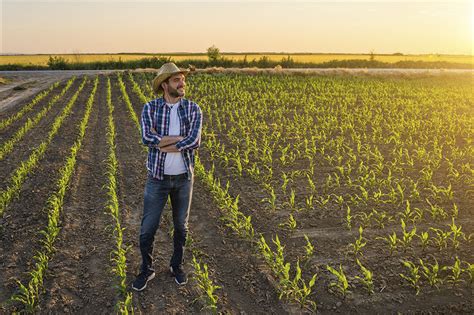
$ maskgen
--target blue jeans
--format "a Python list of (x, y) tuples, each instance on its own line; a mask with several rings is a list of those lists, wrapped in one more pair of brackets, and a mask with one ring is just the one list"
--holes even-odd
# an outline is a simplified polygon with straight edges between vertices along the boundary
[(169, 265), (175, 267), (183, 263), (184, 245), (185, 245), (188, 231), (188, 221), (191, 202), (194, 177), (188, 180), (186, 172), (185, 174), (170, 176), (166, 174), (164, 180), (159, 180), (149, 175), (145, 186), (144, 201), (144, 209), (139, 240), (142, 259), (141, 271), (145, 271), (152, 270), (152, 255), (154, 238), (159, 225), (163, 209), (167, 201), (169, 195), (171, 201), (174, 229), (174, 234), (173, 238), (174, 244), (174, 251)]

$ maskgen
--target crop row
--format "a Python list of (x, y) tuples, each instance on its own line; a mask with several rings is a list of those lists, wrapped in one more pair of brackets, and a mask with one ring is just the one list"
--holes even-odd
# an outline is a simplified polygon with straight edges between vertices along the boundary
[(31, 312), (35, 309), (41, 292), (44, 276), (48, 268), (48, 264), (54, 253), (54, 243), (60, 231), (60, 214), (63, 208), (64, 198), (66, 193), (75, 168), (77, 155), (81, 148), (91, 112), (98, 83), (98, 77), (96, 77), (93, 89), (87, 101), (85, 113), (78, 128), (79, 134), (74, 144), (70, 149), (70, 154), (59, 172), (59, 177), (56, 184), (57, 190), (49, 196), (45, 209), (48, 214), (48, 226), (40, 232), (44, 238), (41, 242), (43, 245), (34, 257), (34, 269), (29, 272), (29, 280), (27, 284), (18, 281), (19, 289), (19, 293), (14, 294), (9, 300), (19, 302), (24, 306), (26, 311)]
[(107, 161), (107, 171), (105, 175), (108, 179), (107, 187), (107, 193), (109, 198), (107, 208), (113, 218), (115, 223), (114, 230), (116, 245), (115, 249), (111, 253), (112, 261), (115, 263), (114, 272), (118, 277), (119, 281), (118, 289), (123, 301), (119, 301), (116, 308), (123, 314), (133, 313), (132, 300), (132, 294), (127, 289), (127, 284), (126, 271), (127, 267), (126, 262), (126, 249), (123, 243), (123, 229), (120, 220), (119, 205), (117, 193), (117, 181), (116, 179), (118, 167), (118, 163), (115, 151), (116, 146), (115, 143), (116, 134), (114, 121), (113, 117), (114, 107), (111, 100), (111, 89), (110, 78), (107, 76), (107, 105), (109, 114), (108, 116), (107, 143), (109, 147), (109, 155)]

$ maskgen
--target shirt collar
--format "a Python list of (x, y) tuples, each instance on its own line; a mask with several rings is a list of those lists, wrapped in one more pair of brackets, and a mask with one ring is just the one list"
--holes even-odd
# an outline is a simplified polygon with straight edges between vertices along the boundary
[[(167, 103), (166, 102), (163, 96), (159, 97), (161, 98), (156, 99), (157, 105), (161, 107), (166, 106)], [(183, 98), (180, 98), (179, 102), (178, 100), (178, 107), (182, 105), (183, 102)]]

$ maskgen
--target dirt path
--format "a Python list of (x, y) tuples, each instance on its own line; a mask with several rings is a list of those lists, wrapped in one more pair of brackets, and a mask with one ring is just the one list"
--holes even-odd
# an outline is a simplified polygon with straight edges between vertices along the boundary
[(44, 71), (0, 71), (0, 77), (6, 79), (8, 83), (0, 85), (0, 113), (11, 110), (18, 111), (19, 106), (25, 102), (25, 100), (36, 94), (40, 91), (46, 88), (57, 81), (65, 81), (73, 76), (82, 76), (86, 75), (92, 77), (98, 74), (105, 74), (120, 70), (48, 70)]

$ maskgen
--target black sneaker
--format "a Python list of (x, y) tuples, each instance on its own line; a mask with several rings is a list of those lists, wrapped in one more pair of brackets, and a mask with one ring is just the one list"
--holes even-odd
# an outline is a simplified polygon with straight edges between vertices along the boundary
[(140, 273), (135, 280), (132, 285), (132, 288), (137, 291), (141, 291), (145, 289), (148, 281), (152, 280), (155, 276), (155, 272), (153, 270), (149, 270), (149, 271)]
[(187, 282), (187, 276), (183, 269), (181, 265), (176, 267), (170, 266), (170, 270), (172, 274), (175, 278), (176, 283), (180, 285), (185, 285)]

